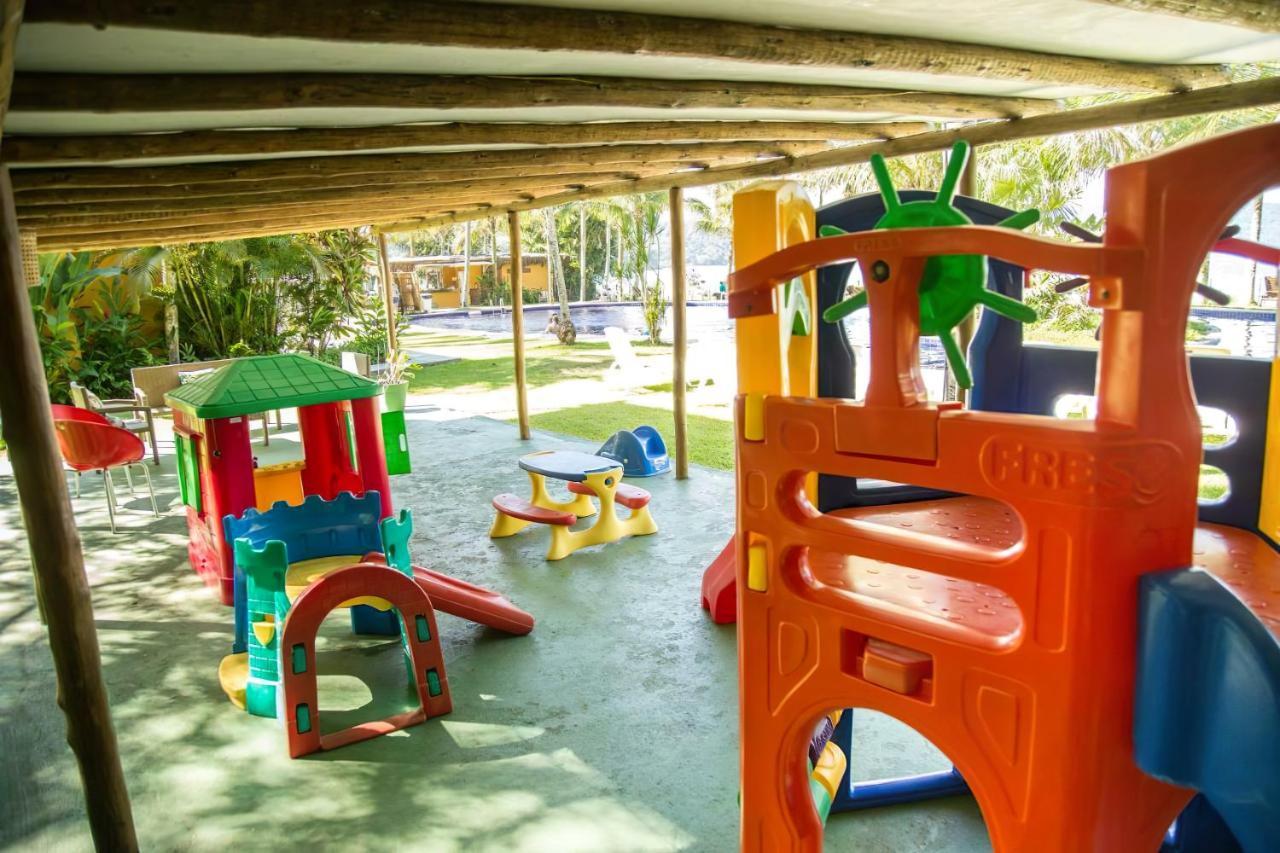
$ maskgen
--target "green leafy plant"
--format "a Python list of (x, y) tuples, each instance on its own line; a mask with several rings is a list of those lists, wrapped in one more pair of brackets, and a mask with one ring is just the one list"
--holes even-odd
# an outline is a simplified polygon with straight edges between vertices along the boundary
[(130, 310), (127, 299), (116, 290), (104, 289), (93, 307), (82, 311), (82, 359), (76, 378), (101, 398), (130, 398), (134, 395), (130, 369), (157, 363), (153, 351), (163, 347), (163, 340), (145, 335), (141, 316)]
[(668, 303), (663, 294), (661, 282), (657, 280), (645, 291), (642, 307), (648, 338), (651, 344), (659, 343)]
[(410, 381), (421, 366), (411, 362), (408, 356), (401, 348), (390, 354), (386, 362), (386, 367), (378, 377), (378, 382), (385, 386)]

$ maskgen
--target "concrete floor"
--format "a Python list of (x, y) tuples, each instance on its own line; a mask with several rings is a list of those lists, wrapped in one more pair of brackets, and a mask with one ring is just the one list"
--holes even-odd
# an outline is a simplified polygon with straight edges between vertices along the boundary
[[(246, 715), (227, 702), (216, 683), (217, 664), (230, 645), (231, 617), (189, 570), (170, 444), (155, 480), (163, 517), (154, 520), (142, 496), (130, 503), (117, 536), (108, 532), (99, 479), (86, 477), (84, 497), (77, 502), (112, 705), (142, 849), (547, 850), (733, 850), (737, 835), (737, 726), (734, 629), (712, 625), (697, 605), (700, 574), (733, 529), (732, 477), (696, 468), (690, 481), (649, 480), (659, 534), (586, 551), (555, 564), (543, 561), (546, 533), (535, 529), (496, 543), (487, 537), (492, 494), (526, 489), (515, 459), (531, 449), (592, 448), (542, 433), (522, 444), (512, 426), (435, 409), (412, 400), (409, 415), (414, 474), (393, 479), (396, 503), (415, 511), (414, 561), (502, 591), (540, 620), (531, 636), (511, 639), (443, 614), (439, 617), (455, 711), (409, 730), (301, 760), (288, 760), (278, 723)], [(12, 478), (0, 477), (0, 848), (67, 851), (90, 849), (76, 764), (65, 743), (46, 638), (36, 615)], [(329, 618), (322, 633), (321, 724), (328, 731), (398, 710), (407, 704), (398, 644), (350, 636), (342, 612)], [(827, 849), (965, 851), (990, 849), (980, 815), (970, 798), (835, 817), (828, 826)], [(910, 730), (886, 718), (860, 711), (855, 773), (861, 779), (945, 767), (945, 758)], [(272, 454), (289, 452), (283, 435), (273, 439)]]

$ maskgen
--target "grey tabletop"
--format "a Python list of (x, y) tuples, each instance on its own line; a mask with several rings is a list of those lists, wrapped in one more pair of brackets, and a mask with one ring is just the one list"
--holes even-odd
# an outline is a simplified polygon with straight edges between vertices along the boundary
[(563, 481), (583, 482), (588, 474), (623, 468), (621, 463), (611, 459), (577, 451), (543, 451), (520, 457), (519, 464), (522, 469)]

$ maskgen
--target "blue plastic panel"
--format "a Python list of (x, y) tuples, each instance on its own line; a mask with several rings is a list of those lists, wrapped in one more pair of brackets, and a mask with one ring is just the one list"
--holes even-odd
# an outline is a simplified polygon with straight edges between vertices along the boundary
[(1246, 851), (1280, 851), (1280, 684), (1280, 645), (1253, 613), (1214, 576), (1197, 568), (1146, 575), (1141, 582), (1138, 674), (1134, 726), (1135, 756), (1140, 768), (1158, 778), (1199, 790), (1225, 821)]
[[(227, 543), (245, 537), (255, 549), (262, 549), (271, 539), (284, 542), (290, 563), (324, 557), (348, 554), (362, 554), (383, 551), (378, 523), (381, 516), (380, 495), (375, 491), (369, 491), (359, 498), (345, 491), (329, 502), (310, 494), (301, 505), (291, 506), (281, 500), (264, 513), (250, 507), (240, 518), (228, 515), (222, 520)], [(233, 652), (243, 652), (247, 647), (247, 622), (245, 578), (238, 564), (234, 571), (234, 607), (235, 629)]]

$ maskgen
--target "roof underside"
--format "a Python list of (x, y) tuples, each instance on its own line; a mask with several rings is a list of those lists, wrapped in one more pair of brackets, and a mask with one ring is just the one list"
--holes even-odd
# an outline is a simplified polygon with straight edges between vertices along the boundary
[(1153, 12), (1168, 0), (817, 0), (768, 5), (719, 0), (555, 0), (555, 5), (313, 0), (301, 22), (287, 4), (234, 0), (217, 4), (157, 4), (134, 0), (46, 0), (28, 6), (17, 44), (14, 90), (4, 125), (3, 156), (12, 169), (20, 219), (46, 249), (135, 245), (376, 223), (429, 224), (588, 195), (714, 180), (721, 169), (733, 177), (772, 174), (842, 154), (831, 151), (930, 132), (939, 123), (999, 122), (1061, 112), (1060, 98), (1113, 92), (1155, 96), (1219, 86), (1229, 81), (1220, 64), (1280, 60), (1277, 15), (1257, 0), (1220, 0), (1214, 21)]

